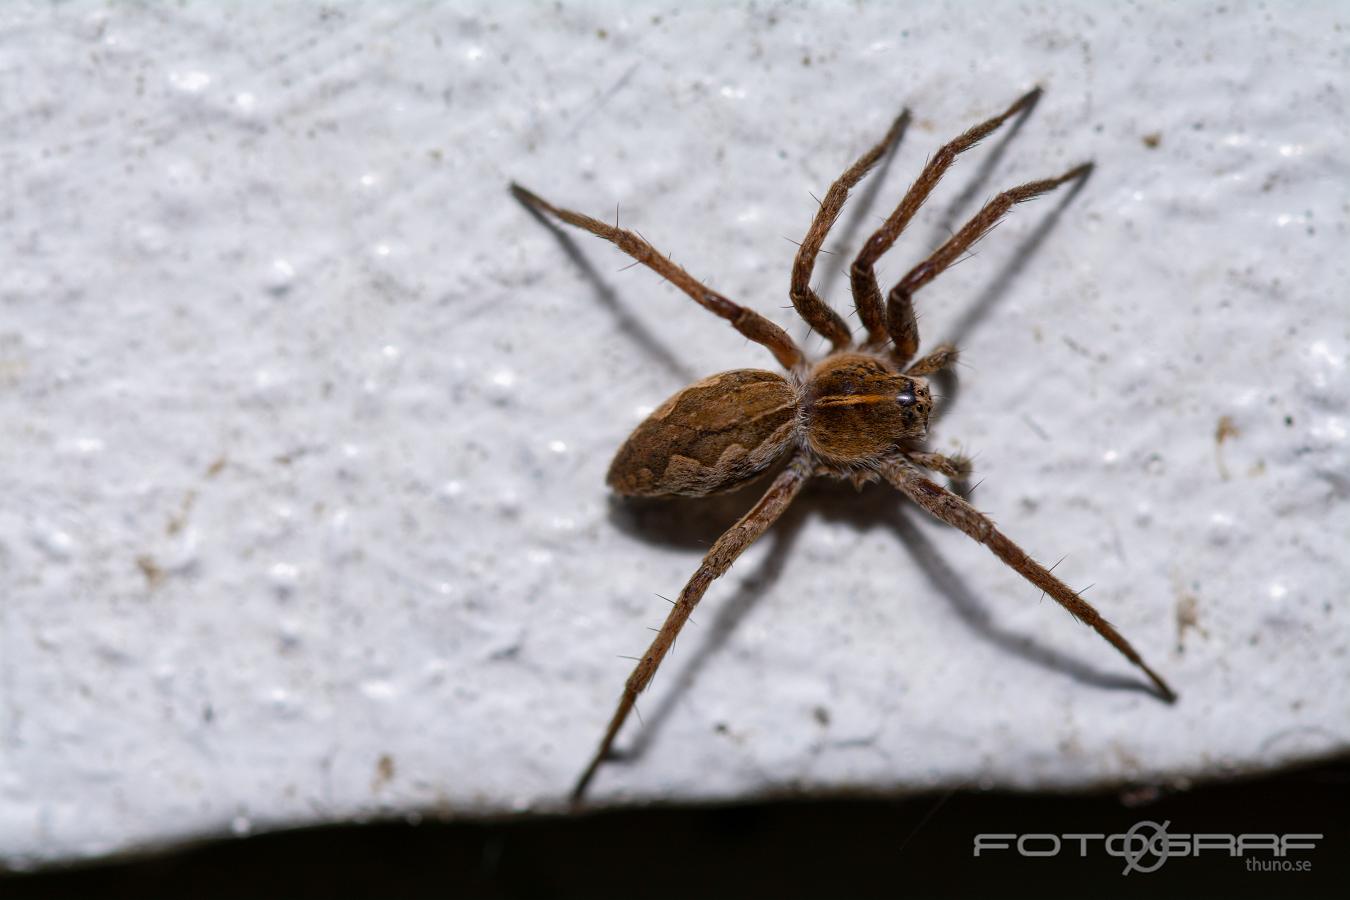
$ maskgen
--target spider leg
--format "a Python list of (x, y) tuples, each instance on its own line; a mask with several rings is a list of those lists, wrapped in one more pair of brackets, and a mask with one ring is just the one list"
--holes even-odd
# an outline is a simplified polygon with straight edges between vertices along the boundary
[(960, 353), (955, 346), (949, 343), (943, 343), (907, 368), (905, 374), (913, 376), (928, 376), (937, 373), (954, 365)]
[(1017, 203), (1026, 201), (1068, 182), (1086, 177), (1092, 169), (1092, 163), (1083, 163), (1056, 178), (1027, 183), (998, 194), (955, 234), (945, 242), (926, 259), (913, 268), (892, 289), (887, 299), (887, 327), (894, 343), (892, 353), (898, 365), (904, 365), (918, 349), (918, 332), (913, 310), (912, 295), (956, 261), (968, 248), (982, 237)]
[(963, 479), (970, 475), (972, 470), (971, 458), (963, 455), (950, 456), (932, 452), (914, 452), (906, 455), (912, 462), (924, 468), (941, 473), (952, 479)]
[(958, 496), (926, 478), (908, 461), (899, 458), (885, 461), (880, 468), (883, 476), (896, 488), (933, 516), (959, 529), (976, 541), (985, 545), (1004, 562), (1059, 603), (1072, 615), (1092, 628), (1146, 674), (1166, 701), (1173, 702), (1177, 695), (1163, 679), (1146, 664), (1128, 641), (1089, 604), (998, 530), (990, 519)]
[(760, 500), (737, 522), (717, 539), (681, 592), (659, 632), (628, 678), (621, 698), (596, 752), (574, 787), (571, 800), (578, 802), (598, 768), (605, 760), (616, 737), (639, 695), (648, 685), (687, 620), (713, 580), (721, 576), (748, 546), (761, 536), (782, 514), (812, 474), (807, 456), (799, 453), (776, 478)]
[[(861, 312), (865, 308), (881, 313), (882, 300), (874, 269), (877, 261), (894, 243), (959, 154), (973, 147), (1010, 118), (1031, 108), (1039, 98), (1042, 89), (1038, 87), (1021, 97), (1002, 113), (973, 127), (941, 148), (929, 161), (904, 196), (898, 206), (877, 232), (864, 244), (851, 266), (850, 275), (855, 302)], [(874, 331), (869, 327), (869, 345), (880, 346), (886, 342), (887, 336), (879, 327)], [(890, 335), (894, 340), (896, 332), (891, 328)]]
[(729, 322), (744, 336), (768, 349), (785, 368), (792, 370), (805, 366), (805, 357), (788, 334), (770, 320), (706, 287), (682, 268), (663, 255), (637, 234), (570, 210), (554, 206), (520, 185), (513, 183), (510, 190), (518, 200), (540, 213), (547, 213), (566, 223), (590, 232), (613, 243), (626, 254), (659, 274), (704, 307)]
[[(809, 285), (816, 258), (826, 237), (842, 210), (849, 192), (902, 136), (910, 120), (910, 111), (904, 109), (881, 140), (867, 151), (834, 182), (825, 195), (794, 260), (791, 279), (790, 298), (799, 315), (817, 332), (832, 342), (834, 351), (850, 346), (851, 336), (847, 323), (817, 295)], [(873, 303), (857, 303), (859, 315), (868, 333), (868, 341), (885, 341), (882, 303), (878, 294)]]

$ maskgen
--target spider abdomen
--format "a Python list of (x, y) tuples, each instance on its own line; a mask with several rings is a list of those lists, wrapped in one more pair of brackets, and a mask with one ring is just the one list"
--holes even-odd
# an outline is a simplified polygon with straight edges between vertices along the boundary
[(740, 369), (717, 374), (686, 387), (664, 403), (636, 428), (614, 457), (606, 481), (618, 493), (629, 496), (702, 495), (735, 489), (771, 464), (791, 442), (797, 425), (797, 391), (787, 379), (768, 370)]

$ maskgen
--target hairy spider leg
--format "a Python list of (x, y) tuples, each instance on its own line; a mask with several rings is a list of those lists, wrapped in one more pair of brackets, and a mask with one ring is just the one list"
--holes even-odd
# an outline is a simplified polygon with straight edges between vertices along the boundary
[(726, 571), (745, 549), (763, 534), (780, 517), (811, 475), (812, 467), (807, 453), (798, 453), (776, 478), (754, 507), (717, 539), (681, 592), (657, 635), (626, 681), (622, 696), (596, 752), (574, 787), (571, 800), (578, 802), (600, 765), (604, 762), (617, 735), (641, 692), (646, 688), (686, 622), (712, 582)]
[[(790, 297), (799, 315), (817, 332), (829, 340), (836, 352), (851, 346), (851, 335), (848, 326), (841, 316), (827, 305), (809, 285), (815, 262), (824, 241), (842, 210), (850, 191), (903, 136), (912, 116), (906, 108), (894, 121), (885, 136), (866, 152), (833, 183), (821, 201), (812, 223), (796, 254), (791, 274)], [(868, 303), (857, 297), (857, 310), (868, 335), (868, 342), (883, 342), (886, 337), (881, 299), (878, 295)]]
[(907, 454), (909, 460), (924, 468), (937, 472), (953, 479), (963, 479), (970, 475), (972, 468), (972, 463), (969, 457), (962, 455), (949, 455), (933, 452), (912, 452)]
[(804, 354), (784, 330), (760, 314), (736, 303), (708, 288), (634, 232), (618, 228), (580, 213), (554, 206), (519, 184), (511, 183), (511, 190), (518, 200), (537, 211), (549, 214), (566, 223), (590, 232), (610, 242), (638, 262), (655, 271), (702, 306), (729, 322), (744, 336), (768, 349), (783, 367), (789, 370), (799, 370), (805, 366)]
[(905, 374), (913, 376), (928, 376), (948, 368), (953, 365), (958, 357), (958, 350), (953, 344), (945, 342), (940, 344), (932, 351), (916, 361), (905, 370)]
[(1077, 619), (1091, 627), (1130, 661), (1145, 673), (1166, 701), (1174, 702), (1177, 696), (1167, 683), (1146, 663), (1128, 641), (1088, 603), (1002, 533), (989, 518), (962, 498), (925, 477), (908, 461), (897, 458), (883, 462), (880, 471), (887, 481), (931, 515), (957, 528), (979, 543), (984, 544), (1001, 560), (1051, 597)]
[[(982, 237), (1017, 203), (1024, 202), (1068, 182), (1086, 177), (1092, 171), (1093, 163), (1083, 163), (1056, 178), (1027, 183), (998, 194), (958, 231), (927, 258), (912, 269), (891, 290), (887, 299), (887, 325), (894, 342), (892, 353), (898, 365), (903, 366), (918, 350), (919, 338), (913, 308), (912, 295), (956, 261), (968, 248)], [(945, 365), (955, 359), (956, 349), (945, 344), (917, 363), (912, 369), (932, 369), (939, 354), (946, 357)]]
[[(865, 307), (881, 311), (882, 299), (875, 273), (875, 263), (893, 245), (959, 154), (973, 147), (1009, 119), (1020, 113), (1029, 111), (1039, 99), (1042, 90), (1038, 87), (1018, 99), (1002, 113), (971, 128), (941, 148), (929, 161), (905, 194), (897, 207), (859, 251), (850, 269), (850, 277), (855, 301), (860, 311)], [(869, 329), (869, 346), (879, 347), (885, 344), (888, 336), (879, 330), (874, 333)], [(899, 346), (901, 338), (888, 324), (889, 337)], [(905, 358), (913, 357), (916, 345)]]

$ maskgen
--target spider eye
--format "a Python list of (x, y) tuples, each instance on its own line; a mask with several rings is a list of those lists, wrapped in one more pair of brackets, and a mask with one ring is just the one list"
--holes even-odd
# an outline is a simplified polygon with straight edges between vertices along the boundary
[(913, 391), (907, 390), (898, 394), (895, 399), (898, 404), (903, 407), (907, 407), (913, 405), (916, 401)]

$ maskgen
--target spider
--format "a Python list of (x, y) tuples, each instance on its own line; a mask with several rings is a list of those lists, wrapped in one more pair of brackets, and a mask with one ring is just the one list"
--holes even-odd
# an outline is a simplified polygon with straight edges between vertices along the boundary
[(530, 208), (608, 240), (773, 354), (788, 375), (759, 369), (738, 369), (714, 375), (680, 390), (640, 424), (618, 451), (608, 471), (607, 484), (620, 495), (641, 497), (702, 496), (736, 489), (786, 457), (786, 463), (754, 506), (717, 539), (679, 595), (662, 627), (631, 673), (600, 744), (572, 790), (573, 802), (580, 800), (628, 716), (710, 584), (779, 518), (811, 477), (828, 476), (862, 485), (882, 478), (928, 513), (967, 534), (1093, 629), (1147, 675), (1165, 702), (1177, 699), (1171, 688), (1093, 607), (1018, 546), (964, 498), (924, 476), (923, 469), (960, 479), (970, 473), (970, 460), (923, 449), (933, 401), (926, 379), (955, 363), (958, 349), (944, 342), (916, 360), (919, 342), (912, 298), (992, 228), (1012, 206), (1088, 176), (1093, 163), (1082, 163), (1056, 178), (1030, 182), (996, 195), (965, 225), (896, 283), (883, 300), (874, 270), (877, 260), (892, 246), (954, 160), (1014, 116), (1029, 111), (1041, 94), (1039, 86), (942, 147), (927, 163), (898, 206), (860, 250), (849, 271), (855, 306), (866, 335), (857, 345), (846, 322), (809, 286), (815, 260), (851, 189), (900, 139), (911, 117), (904, 109), (884, 136), (837, 179), (826, 194), (794, 259), (789, 296), (799, 316), (832, 345), (825, 357), (812, 363), (782, 327), (706, 287), (635, 233), (552, 204), (516, 183), (511, 192)]

